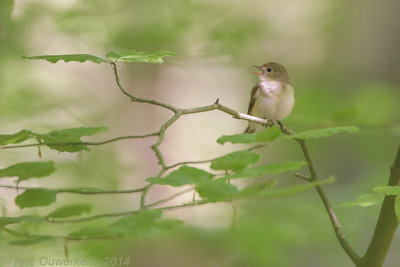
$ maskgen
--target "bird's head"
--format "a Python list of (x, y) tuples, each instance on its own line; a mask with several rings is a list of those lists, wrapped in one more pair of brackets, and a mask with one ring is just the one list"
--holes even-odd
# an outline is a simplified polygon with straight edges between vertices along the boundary
[(252, 65), (252, 66), (260, 70), (262, 72), (253, 72), (258, 75), (261, 81), (276, 81), (285, 83), (289, 83), (289, 77), (288, 73), (283, 65), (280, 64), (275, 62), (271, 62), (260, 65), (262, 66)]

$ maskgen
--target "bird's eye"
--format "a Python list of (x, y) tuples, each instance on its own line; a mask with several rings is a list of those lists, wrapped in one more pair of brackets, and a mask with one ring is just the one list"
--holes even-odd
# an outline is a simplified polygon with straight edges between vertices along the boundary
[(272, 68), (268, 67), (270, 68), (267, 68), (267, 72), (272, 72)]

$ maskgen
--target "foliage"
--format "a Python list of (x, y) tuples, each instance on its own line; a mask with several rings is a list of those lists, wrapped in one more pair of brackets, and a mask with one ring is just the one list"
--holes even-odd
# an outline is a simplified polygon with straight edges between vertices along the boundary
[(212, 174), (200, 169), (186, 166), (183, 166), (178, 169), (172, 172), (164, 178), (147, 178), (146, 180), (151, 183), (156, 184), (162, 185), (179, 186), (190, 184), (195, 184), (211, 180), (213, 178)]
[(110, 63), (119, 61), (123, 62), (148, 63), (160, 64), (163, 63), (163, 57), (170, 56), (174, 56), (175, 54), (168, 51), (155, 51), (147, 53), (143, 52), (138, 52), (132, 50), (128, 51), (123, 51), (117, 52), (113, 51), (106, 54), (107, 59), (92, 55), (88, 54), (77, 54), (55, 55), (27, 56), (23, 56), (23, 58), (32, 60), (39, 59), (48, 61), (52, 63), (56, 63), (61, 60), (65, 62), (83, 62), (88, 61), (96, 63)]
[(42, 189), (27, 189), (27, 190), (20, 194), (15, 198), (15, 202), (21, 209), (29, 207), (44, 206), (50, 205), (52, 203), (56, 201), (56, 193), (54, 190)]
[[(23, 189), (15, 198), (15, 204), (21, 209), (49, 206), (55, 203), (62, 205), (42, 215), (25, 214), (17, 217), (0, 216), (0, 225), (4, 231), (16, 236), (9, 241), (9, 245), (26, 246), (58, 240), (70, 241), (85, 240), (100, 240), (112, 238), (135, 239), (141, 234), (174, 229), (182, 229), (182, 221), (175, 219), (164, 219), (164, 214), (167, 210), (220, 202), (230, 203), (234, 208), (232, 226), (236, 222), (237, 204), (252, 199), (256, 200), (289, 197), (316, 187), (332, 221), (335, 232), (343, 247), (355, 264), (358, 260), (351, 248), (342, 245), (347, 240), (340, 233), (340, 226), (325, 196), (321, 185), (336, 181), (333, 177), (325, 180), (319, 180), (304, 140), (331, 136), (341, 133), (352, 133), (360, 130), (355, 126), (325, 127), (292, 134), (286, 127), (270, 127), (253, 134), (222, 135), (216, 142), (222, 145), (228, 142), (235, 144), (257, 144), (256, 147), (234, 151), (208, 161), (211, 171), (193, 167), (189, 165), (205, 161), (183, 162), (170, 166), (166, 166), (163, 154), (159, 148), (167, 128), (184, 114), (203, 112), (217, 109), (237, 118), (236, 112), (222, 105), (217, 101), (214, 105), (201, 107), (196, 110), (184, 110), (150, 99), (134, 97), (123, 88), (118, 75), (117, 62), (146, 63), (161, 64), (164, 57), (175, 55), (167, 51), (139, 52), (131, 51), (112, 52), (106, 53), (106, 58), (85, 54), (28, 56), (23, 58), (34, 60), (40, 59), (55, 63), (61, 60), (68, 62), (82, 62), (107, 63), (113, 67), (116, 81), (120, 90), (134, 102), (147, 103), (174, 111), (173, 117), (163, 124), (158, 132), (143, 135), (119, 137), (99, 142), (87, 142), (80, 139), (106, 131), (108, 127), (80, 127), (55, 130), (45, 133), (36, 133), (30, 130), (22, 130), (16, 133), (0, 135), (0, 149), (6, 149), (37, 146), (41, 157), (41, 145), (57, 151), (74, 153), (82, 151), (90, 151), (89, 146), (109, 143), (124, 139), (134, 139), (158, 136), (157, 140), (151, 147), (157, 156), (161, 169), (157, 176), (144, 179), (147, 183), (144, 187), (131, 190), (102, 190), (89, 187), (68, 188), (26, 187), (10, 186), (6, 188)], [(94, 215), (86, 215), (99, 206), (84, 202), (72, 204), (61, 202), (56, 196), (60, 193), (73, 193), (85, 195), (104, 194), (141, 193), (140, 207), (132, 210)], [(264, 147), (274, 142), (283, 142), (287, 140), (296, 140), (301, 145), (306, 161), (298, 161), (292, 160), (256, 165), (260, 160), (260, 154), (254, 151), (258, 148)], [(56, 169), (53, 161), (32, 161), (17, 163), (0, 170), (0, 177), (18, 177), (17, 183), (32, 178), (41, 178), (51, 176)], [(154, 207), (181, 195), (177, 194), (149, 204), (145, 202), (147, 193), (153, 185), (178, 187), (189, 186), (202, 198), (197, 201), (193, 195), (193, 201), (159, 208)], [(400, 195), (399, 187), (380, 186), (373, 189), (379, 194), (363, 194), (354, 201), (343, 203), (346, 207), (359, 206), (363, 207), (378, 204), (382, 198), (381, 192), (387, 195)], [(46, 223), (67, 223), (72, 225), (68, 234), (37, 234), (33, 232), (25, 233), (7, 228), (16, 225), (46, 229)], [(304, 179), (308, 183), (277, 187), (279, 179), (269, 177), (289, 172)], [(293, 173), (306, 167), (310, 170), (310, 177)], [(234, 179), (248, 178), (245, 186), (240, 186)], [(97, 224), (89, 225), (90, 221), (98, 221), (102, 219), (110, 219)], [(399, 217), (399, 201), (397, 196), (395, 210)], [(21, 144), (28, 140), (36, 143)], [(87, 224), (81, 227), (80, 222)], [(68, 251), (66, 243), (64, 250)]]
[(18, 182), (34, 177), (40, 178), (41, 177), (45, 177), (49, 175), (55, 171), (54, 163), (52, 160), (47, 162), (25, 162), (16, 164), (0, 170), (0, 177), (11, 177), (15, 176), (19, 177)]

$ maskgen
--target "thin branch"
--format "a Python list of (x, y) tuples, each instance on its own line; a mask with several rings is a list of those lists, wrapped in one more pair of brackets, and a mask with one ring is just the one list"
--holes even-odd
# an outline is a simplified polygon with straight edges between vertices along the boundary
[[(357, 265), (360, 260), (360, 258), (350, 245), (347, 240), (341, 228), (341, 226), (333, 209), (330, 204), (326, 194), (324, 190), (321, 185), (317, 184), (315, 187), (318, 193), (321, 200), (322, 201), (331, 221), (335, 233), (339, 241), (339, 242), (343, 249), (353, 262)], [(309, 182), (314, 182), (318, 181), (318, 176), (314, 164), (310, 155), (309, 150), (304, 139), (295, 139), (300, 145), (305, 158), (308, 164), (308, 168), (310, 173), (310, 177)], [(288, 135), (294, 134), (293, 132), (283, 126), (281, 128), (284, 133)]]
[[(400, 196), (390, 195), (385, 195), (384, 201), (383, 201), (374, 233), (368, 248), (365, 254), (362, 258), (358, 266), (361, 267), (375, 267), (382, 266), (396, 231), (399, 225), (399, 220), (395, 212), (395, 199)], [(391, 186), (400, 186), (400, 146), (399, 146), (396, 157), (390, 169), (391, 170), (388, 185)]]
[(148, 209), (148, 208), (157, 206), (172, 200), (186, 193), (193, 191), (193, 188), (189, 188), (189, 189), (184, 190), (180, 192), (178, 192), (172, 195), (171, 196), (160, 200), (144, 206), (143, 209)]
[[(162, 154), (160, 150), (159, 151), (159, 147), (164, 139), (166, 129), (171, 125), (181, 116), (181, 112), (177, 111), (171, 118), (160, 127), (159, 133), (158, 135), (159, 137), (156, 142), (151, 147), (155, 154), (158, 160), (159, 165), (161, 165), (161, 169), (158, 174), (157, 177), (161, 177), (161, 175), (165, 172), (166, 168), (165, 162)], [(145, 198), (152, 185), (153, 184), (150, 184), (145, 187), (145, 189), (142, 193), (140, 203), (140, 208), (143, 209), (145, 208)]]
[(119, 236), (117, 235), (104, 236), (92, 237), (73, 237), (69, 236), (53, 235), (42, 235), (32, 234), (25, 232), (21, 232), (13, 230), (3, 226), (3, 227), (0, 228), (1, 229), (10, 234), (16, 236), (26, 238), (37, 238), (48, 237), (62, 239), (66, 241), (85, 241), (94, 240), (105, 239), (116, 238)]
[(236, 223), (238, 215), (238, 206), (234, 204), (233, 203), (232, 208), (233, 210), (231, 224), (231, 229), (234, 229), (236, 227)]
[[(63, 220), (57, 219), (58, 220), (51, 219), (47, 219), (48, 222), (53, 223), (58, 223), (62, 224), (67, 223), (74, 223), (85, 222), (94, 220), (102, 218), (110, 218), (126, 216), (136, 214), (142, 211), (143, 210), (140, 209), (136, 210), (128, 211), (117, 213), (113, 213), (99, 214), (97, 215), (80, 218), (74, 219), (67, 219)], [(191, 202), (175, 205), (162, 207), (157, 209), (166, 211), (168, 210), (172, 210), (182, 208), (189, 207), (202, 205), (210, 203), (213, 203), (213, 201), (208, 201), (200, 200), (202, 201)]]
[[(134, 96), (126, 91), (123, 87), (120, 80), (118, 72), (116, 63), (114, 61), (111, 65), (114, 72), (115, 80), (120, 90), (134, 102), (146, 103), (162, 107), (174, 112), (174, 114), (168, 121), (161, 125), (160, 129), (157, 133), (158, 137), (157, 141), (151, 147), (155, 153), (160, 165), (161, 165), (161, 169), (159, 173), (159, 177), (164, 172), (166, 167), (163, 156), (159, 148), (160, 145), (164, 139), (165, 132), (167, 128), (177, 120), (182, 114), (180, 110), (174, 106), (150, 99), (140, 98)], [(145, 198), (148, 192), (151, 187), (151, 184), (148, 184), (142, 192), (140, 204), (142, 210), (145, 206)]]
[[(200, 164), (209, 163), (219, 158), (219, 157), (215, 158), (206, 160), (192, 161), (184, 161), (173, 164), (165, 167), (166, 170), (177, 167), (177, 166), (189, 164)], [(265, 147), (271, 144), (271, 142), (269, 143), (267, 143), (254, 146), (247, 149), (249, 151), (250, 151), (261, 148)]]
[(166, 167), (163, 156), (159, 149), (159, 147), (164, 139), (166, 129), (178, 119), (181, 115), (181, 113), (179, 112), (177, 112), (166, 122), (160, 127), (159, 136), (158, 140), (154, 143), (151, 147), (155, 153), (157, 158), (158, 158), (159, 163), (164, 170)]
[(305, 175), (301, 173), (296, 172), (293, 174), (294, 176), (307, 181), (310, 181), (311, 177)]
[(253, 116), (247, 114), (241, 113), (230, 108), (219, 103), (219, 99), (217, 99), (216, 102), (211, 105), (204, 106), (198, 107), (193, 108), (181, 109), (180, 110), (183, 115), (197, 113), (205, 112), (215, 110), (219, 110), (225, 113), (232, 115), (232, 117), (236, 119), (245, 120), (257, 123), (263, 125), (268, 124), (268, 120)]
[(216, 159), (211, 159), (209, 160), (190, 161), (184, 161), (180, 162), (167, 166), (166, 167), (167, 170), (173, 168), (174, 168), (181, 165), (192, 164), (198, 164), (209, 163), (215, 160)]
[(96, 142), (76, 142), (54, 143), (45, 143), (41, 142), (33, 144), (15, 145), (6, 146), (0, 147), (0, 150), (7, 149), (22, 148), (27, 147), (48, 146), (73, 146), (84, 145), (95, 146), (102, 145), (122, 140), (133, 139), (138, 139), (156, 136), (160, 135), (159, 134), (159, 132), (155, 132), (151, 133), (140, 135), (122, 136), (102, 141)]
[(43, 187), (30, 187), (24, 186), (0, 185), (0, 188), (5, 188), (19, 190), (23, 189), (24, 190), (49, 190), (53, 191), (57, 193), (63, 193), (82, 194), (87, 195), (108, 194), (119, 194), (134, 193), (143, 192), (145, 189), (145, 187), (135, 189), (115, 190), (80, 190), (71, 188), (69, 189), (55, 189)]
[[(54, 143), (38, 143), (32, 144), (14, 145), (4, 146), (0, 147), (0, 150), (7, 149), (22, 148), (26, 147), (49, 146), (71, 146), (86, 145), (93, 146), (102, 145), (122, 140), (133, 139), (137, 139), (150, 137), (155, 136), (163, 136), (152, 146), (158, 147), (161, 143), (164, 137), (165, 130), (173, 123), (182, 115), (211, 111), (212, 110), (219, 110), (225, 113), (229, 114), (233, 116), (233, 118), (254, 122), (263, 125), (267, 123), (268, 121), (264, 119), (249, 115), (238, 112), (228, 107), (222, 105), (217, 102), (211, 105), (194, 108), (184, 109), (178, 109), (174, 107), (167, 104), (151, 100), (145, 99), (146, 101), (134, 101), (137, 102), (143, 102), (159, 106), (161, 106), (174, 111), (175, 115), (162, 126), (160, 131), (150, 133), (141, 135), (122, 136), (102, 141), (96, 142), (76, 142)], [(260, 145), (250, 149), (257, 149), (265, 145)], [(160, 152), (156, 149), (155, 151), (158, 156), (160, 156)], [(119, 88), (124, 92), (127, 92), (121, 87)], [(131, 97), (131, 95), (127, 93), (128, 96)], [(172, 109), (168, 108), (171, 107)]]
[(144, 209), (145, 207), (145, 200), (146, 196), (152, 185), (152, 184), (149, 183), (145, 188), (146, 189), (142, 192), (140, 200), (140, 209)]
[(140, 98), (136, 97), (129, 93), (123, 88), (118, 74), (117, 67), (115, 62), (111, 63), (110, 63), (114, 72), (115, 79), (117, 84), (119, 88), (122, 92), (123, 93), (130, 98), (132, 102), (135, 102), (146, 103), (162, 107), (170, 110), (175, 113), (179, 110), (177, 108), (167, 104), (157, 101), (150, 99)]

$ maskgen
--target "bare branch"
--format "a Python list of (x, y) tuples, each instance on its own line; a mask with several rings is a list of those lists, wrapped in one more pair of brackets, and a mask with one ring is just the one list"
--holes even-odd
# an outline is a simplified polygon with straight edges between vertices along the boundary
[[(216, 158), (211, 159), (207, 160), (191, 161), (184, 161), (173, 164), (165, 167), (166, 170), (177, 167), (177, 166), (189, 164), (198, 164), (209, 163), (215, 160), (220, 157), (218, 157)], [(267, 144), (262, 144), (251, 147), (246, 150), (250, 151), (264, 147), (265, 147), (271, 144), (272, 143), (265, 143)]]
[(294, 176), (307, 181), (310, 181), (311, 177), (305, 175), (297, 172), (293, 174)]
[(155, 132), (151, 133), (140, 135), (122, 136), (102, 141), (96, 142), (76, 142), (54, 143), (45, 143), (41, 142), (33, 144), (17, 145), (13, 145), (0, 147), (0, 150), (7, 149), (22, 148), (27, 147), (48, 146), (75, 146), (84, 145), (95, 146), (102, 145), (122, 140), (134, 139), (138, 139), (156, 136), (160, 135), (159, 134), (159, 132)]
[[(333, 227), (336, 235), (342, 248), (355, 264), (356, 264), (360, 261), (360, 257), (358, 255), (353, 249), (348, 242), (341, 228), (341, 226), (333, 209), (330, 204), (326, 194), (322, 186), (317, 184), (315, 187), (318, 193), (321, 200), (322, 201), (331, 221)], [(306, 161), (307, 161), (310, 174), (310, 179), (308, 179), (309, 182), (313, 182), (318, 181), (318, 176), (314, 164), (310, 155), (309, 150), (304, 139), (295, 139), (300, 145)], [(288, 135), (294, 134), (293, 132), (283, 126), (281, 128), (284, 133)]]
[(43, 187), (30, 187), (24, 186), (0, 185), (0, 188), (5, 188), (19, 190), (49, 190), (54, 191), (57, 193), (63, 193), (82, 194), (87, 195), (108, 194), (119, 194), (134, 193), (143, 192), (145, 189), (145, 187), (135, 189), (115, 190), (80, 190), (71, 188), (67, 189), (55, 189)]
[[(101, 214), (97, 215), (74, 219), (57, 220), (51, 219), (47, 219), (48, 222), (53, 223), (76, 223), (90, 221), (102, 218), (110, 218), (126, 216), (131, 215), (138, 213), (142, 211), (141, 209), (136, 209), (138, 210), (126, 211), (127, 212), (113, 213)], [(190, 202), (177, 205), (167, 206), (159, 208), (157, 208), (165, 211), (168, 210), (172, 210), (182, 208), (196, 206), (202, 205), (210, 203), (214, 203), (211, 201), (198, 201), (194, 202)]]
[(172, 195), (171, 196), (160, 200), (144, 206), (143, 209), (148, 209), (148, 208), (157, 206), (172, 200), (186, 193), (193, 191), (193, 188), (189, 188), (189, 189), (184, 190), (180, 192), (178, 192)]
[[(395, 212), (395, 198), (400, 196), (390, 195), (385, 195), (384, 201), (383, 201), (375, 230), (372, 239), (366, 252), (362, 258), (358, 266), (361, 267), (375, 267), (382, 266), (396, 231), (399, 225), (399, 220)], [(392, 165), (388, 184), (390, 186), (400, 186), (400, 146), (399, 146), (396, 157)]]
[(170, 105), (157, 101), (150, 99), (140, 98), (136, 97), (129, 93), (123, 88), (118, 74), (117, 67), (115, 62), (111, 63), (110, 63), (114, 72), (115, 79), (117, 84), (119, 88), (124, 94), (130, 98), (132, 102), (135, 102), (146, 103), (162, 107), (170, 110), (175, 113), (179, 110), (178, 109)]
[[(76, 237), (66, 236), (56, 235), (52, 235), (48, 237), (62, 239), (65, 241), (80, 241), (99, 240), (114, 238), (116, 238), (119, 236), (117, 235), (104, 236), (92, 237)], [(37, 238), (44, 237), (44, 235), (40, 235), (32, 234), (25, 232), (21, 232), (13, 230), (3, 226), (1, 229), (10, 234), (16, 236), (26, 238)]]

